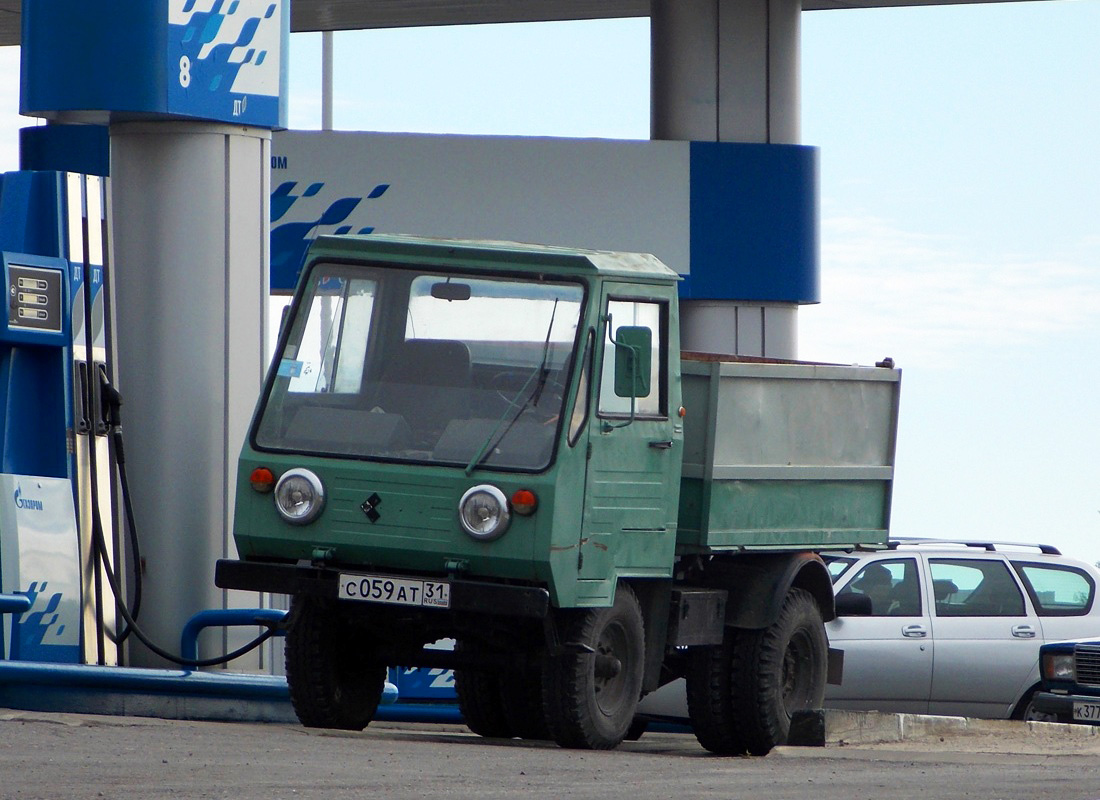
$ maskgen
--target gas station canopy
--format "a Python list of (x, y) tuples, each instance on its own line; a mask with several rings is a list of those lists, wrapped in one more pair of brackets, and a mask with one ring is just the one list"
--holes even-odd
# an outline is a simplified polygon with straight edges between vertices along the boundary
[[(649, 16), (650, 0), (293, 0), (291, 7), (291, 31), (298, 32), (464, 24), (547, 21)], [(843, 9), (897, 6), (926, 6), (986, 2), (1005, 2), (1010, 0), (802, 0), (803, 10)], [(22, 0), (0, 0), (0, 46), (20, 44)]]

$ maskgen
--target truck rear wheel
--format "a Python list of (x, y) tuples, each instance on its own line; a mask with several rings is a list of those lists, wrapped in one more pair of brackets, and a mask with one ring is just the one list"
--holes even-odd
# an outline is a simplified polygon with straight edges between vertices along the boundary
[(489, 738), (511, 738), (512, 734), (504, 709), (501, 692), (501, 681), (498, 673), (466, 669), (455, 669), (454, 674), (455, 687), (460, 711), (467, 726), (475, 734)]
[(365, 634), (342, 621), (332, 602), (304, 595), (296, 595), (292, 600), (290, 617), (291, 623), (286, 635), (285, 664), (291, 700), (298, 719), (307, 727), (361, 730), (371, 721), (377, 709), (384, 688), (386, 668), (372, 662)]
[[(455, 686), (460, 710), (468, 727), (476, 734), (491, 738), (549, 739), (550, 735), (546, 724), (542, 701), (541, 669), (525, 668), (510, 671), (463, 669), (455, 669)], [(455, 648), (457, 653), (470, 652), (471, 645), (458, 642)]]
[(698, 739), (705, 748), (715, 753), (764, 755), (774, 747), (786, 743), (792, 713), (798, 710), (820, 708), (823, 702), (827, 672), (828, 644), (820, 611), (811, 595), (803, 589), (794, 588), (788, 593), (777, 621), (764, 630), (728, 630), (721, 646), (694, 649), (689, 669), (687, 689), (690, 716)]
[(725, 633), (722, 644), (718, 645), (692, 648), (686, 677), (686, 692), (689, 718), (697, 739), (703, 747), (712, 752), (723, 755), (739, 755), (745, 753), (747, 748), (740, 731), (740, 722), (733, 706), (732, 667), (736, 637), (742, 632), (729, 627)]
[(551, 737), (562, 747), (592, 749), (611, 749), (621, 743), (631, 724), (640, 695), (644, 669), (644, 624), (637, 597), (627, 584), (619, 584), (613, 606), (572, 613), (560, 632), (567, 652), (546, 659), (543, 675), (543, 705)]
[(552, 738), (546, 720), (542, 697), (542, 670), (538, 668), (526, 668), (501, 679), (501, 693), (504, 711), (512, 736), (532, 740), (547, 740)]
[[(511, 738), (512, 734), (504, 709), (502, 698), (502, 684), (501, 673), (497, 670), (455, 668), (454, 673), (455, 687), (459, 708), (467, 727), (476, 734), (488, 738)], [(477, 645), (458, 640), (454, 649), (457, 656), (465, 656), (477, 651)]]

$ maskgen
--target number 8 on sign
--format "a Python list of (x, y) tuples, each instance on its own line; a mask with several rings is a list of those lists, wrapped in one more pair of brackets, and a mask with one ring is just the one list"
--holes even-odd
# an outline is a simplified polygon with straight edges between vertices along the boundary
[(191, 81), (190, 69), (191, 65), (189, 57), (185, 55), (180, 57), (179, 65), (180, 69), (179, 78), (180, 85), (184, 88), (188, 87)]

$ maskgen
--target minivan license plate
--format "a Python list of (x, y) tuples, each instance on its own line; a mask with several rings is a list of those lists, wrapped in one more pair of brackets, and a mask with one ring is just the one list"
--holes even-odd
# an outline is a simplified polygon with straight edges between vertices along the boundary
[(355, 574), (341, 573), (339, 579), (338, 596), (342, 599), (389, 604), (415, 606), (425, 606), (445, 609), (450, 607), (450, 584), (445, 581), (438, 581), (400, 578), (383, 575)]
[(1073, 707), (1073, 718), (1076, 720), (1100, 722), (1100, 702), (1095, 703), (1087, 702), (1074, 702)]

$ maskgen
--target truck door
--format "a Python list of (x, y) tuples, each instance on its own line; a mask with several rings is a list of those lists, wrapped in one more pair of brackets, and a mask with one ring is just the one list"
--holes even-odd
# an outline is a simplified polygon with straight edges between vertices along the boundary
[[(615, 570), (620, 575), (669, 575), (674, 551), (682, 450), (682, 424), (677, 412), (680, 406), (678, 333), (670, 318), (670, 287), (607, 284), (601, 296), (602, 319), (597, 334), (593, 378), (596, 385), (596, 412), (588, 427), (589, 444), (584, 508), (578, 565), (581, 582), (600, 581), (604, 587), (589, 586), (593, 600), (607, 592)], [(648, 374), (636, 377), (639, 396), (630, 396), (623, 381), (632, 371), (619, 362), (632, 357), (612, 342), (629, 338), (636, 350), (649, 349), (634, 366), (645, 365)]]

